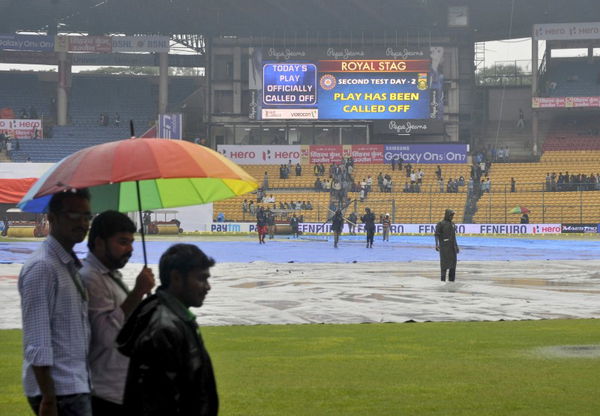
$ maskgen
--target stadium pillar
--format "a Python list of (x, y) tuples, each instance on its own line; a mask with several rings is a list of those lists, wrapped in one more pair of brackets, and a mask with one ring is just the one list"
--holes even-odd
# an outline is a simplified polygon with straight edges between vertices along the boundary
[[(242, 53), (241, 47), (237, 46), (233, 48), (233, 112), (237, 114), (242, 114)], [(247, 113), (247, 108), (243, 110)]]
[(538, 112), (534, 110), (532, 113), (532, 142), (533, 140), (532, 147), (532, 152), (534, 156), (538, 156), (538, 141), (539, 127), (539, 123)]
[(58, 52), (58, 73), (57, 94), (56, 107), (57, 125), (62, 126), (66, 125), (68, 117), (67, 111), (68, 105), (68, 91), (71, 84), (71, 65), (66, 52)]
[(159, 85), (158, 108), (158, 113), (163, 114), (167, 112), (168, 94), (168, 53), (162, 51), (159, 55)]
[[(538, 79), (539, 75), (538, 68), (538, 42), (533, 36), (532, 41), (532, 92), (531, 96), (534, 97), (538, 96)], [(539, 132), (538, 125), (538, 112), (533, 108), (532, 115), (532, 121), (531, 125), (532, 133), (532, 153), (535, 157), (538, 153), (538, 136)]]

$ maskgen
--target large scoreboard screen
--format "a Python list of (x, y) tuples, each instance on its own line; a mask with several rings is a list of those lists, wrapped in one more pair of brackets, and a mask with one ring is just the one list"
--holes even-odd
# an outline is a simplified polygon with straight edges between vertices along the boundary
[(442, 77), (438, 59), (422, 52), (417, 59), (361, 59), (344, 58), (346, 59), (313, 59), (309, 60), (295, 59), (270, 61), (261, 55), (261, 82), (256, 88), (262, 90), (256, 95), (258, 113), (262, 119), (364, 120), (423, 119), (443, 119), (442, 96)]

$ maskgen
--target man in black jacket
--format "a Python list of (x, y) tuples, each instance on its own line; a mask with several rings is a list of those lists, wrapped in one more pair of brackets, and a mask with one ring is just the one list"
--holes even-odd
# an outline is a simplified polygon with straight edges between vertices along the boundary
[(455, 279), (457, 261), (457, 255), (460, 251), (456, 240), (455, 227), (453, 220), (455, 213), (452, 209), (446, 209), (444, 219), (437, 224), (435, 230), (435, 237), (436, 249), (440, 254), (441, 280), (446, 281), (446, 270), (449, 270), (448, 277), (452, 283)]
[(364, 223), (367, 236), (367, 248), (373, 248), (373, 243), (376, 225), (375, 227), (375, 214), (371, 212), (370, 208), (366, 207), (365, 210), (365, 214), (361, 217), (361, 221)]
[(188, 308), (201, 306), (209, 290), (210, 268), (216, 263), (193, 244), (177, 244), (170, 247), (161, 257), (159, 267), (161, 285), (155, 294), (143, 301), (128, 320), (117, 338), (120, 352), (130, 359), (123, 404), (131, 416), (181, 416), (186, 415), (209, 416), (217, 415), (219, 405), (216, 384), (210, 357), (205, 348), (193, 314)]
[(292, 217), (291, 217), (289, 221), (294, 238), (298, 238), (299, 236), (299, 223), (300, 221), (298, 217), (297, 218), (295, 212)]
[(336, 248), (338, 247), (339, 237), (342, 232), (344, 223), (344, 218), (340, 209), (336, 210), (334, 215), (331, 220), (332, 224), (331, 229), (333, 231), (334, 237), (334, 247)]

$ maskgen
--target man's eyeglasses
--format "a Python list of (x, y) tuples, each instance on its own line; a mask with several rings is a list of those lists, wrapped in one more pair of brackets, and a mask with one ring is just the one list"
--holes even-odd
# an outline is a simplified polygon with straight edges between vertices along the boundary
[(87, 212), (82, 213), (78, 212), (65, 211), (61, 211), (61, 215), (62, 214), (70, 220), (75, 221), (80, 221), (83, 219), (87, 221), (91, 221), (94, 217), (91, 213)]

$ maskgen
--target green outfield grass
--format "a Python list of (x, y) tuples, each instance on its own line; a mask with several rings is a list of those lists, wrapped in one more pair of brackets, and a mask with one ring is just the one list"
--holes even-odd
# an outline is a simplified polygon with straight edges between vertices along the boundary
[[(539, 350), (543, 347), (573, 345), (600, 346), (600, 320), (552, 320), (547, 321), (337, 325), (315, 325), (210, 327), (202, 329), (206, 344), (213, 358), (221, 400), (221, 415), (260, 416), (324, 415), (365, 416), (390, 415), (469, 415), (486, 416), (599, 415), (600, 357), (563, 357)], [(14, 416), (30, 414), (21, 393), (20, 378), (21, 355), (20, 330), (0, 331), (0, 415)]]

